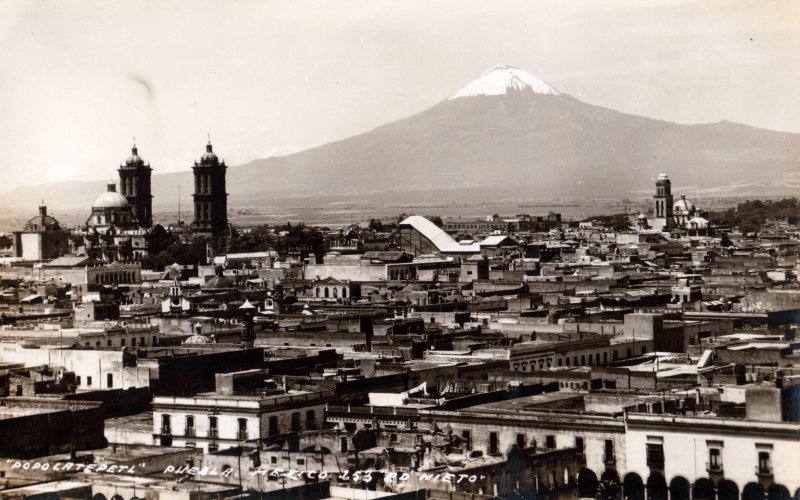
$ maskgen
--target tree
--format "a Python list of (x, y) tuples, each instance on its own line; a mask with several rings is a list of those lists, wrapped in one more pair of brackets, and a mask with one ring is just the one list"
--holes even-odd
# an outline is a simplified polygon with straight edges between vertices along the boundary
[(371, 231), (379, 232), (383, 232), (384, 230), (384, 226), (383, 222), (378, 219), (372, 218), (371, 218), (368, 225), (367, 229)]
[(425, 217), (429, 220), (439, 228), (443, 228), (444, 227), (444, 223), (441, 217), (442, 216), (435, 215), (433, 216), (427, 216)]

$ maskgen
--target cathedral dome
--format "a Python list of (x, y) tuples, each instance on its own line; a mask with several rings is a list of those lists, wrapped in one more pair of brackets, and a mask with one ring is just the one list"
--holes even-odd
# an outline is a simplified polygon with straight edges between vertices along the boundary
[(125, 162), (126, 166), (134, 166), (143, 165), (144, 163), (143, 159), (138, 155), (138, 147), (134, 146), (131, 154)]
[(116, 185), (110, 182), (107, 186), (108, 190), (100, 195), (93, 204), (93, 208), (120, 208), (129, 207), (129, 204), (126, 198), (116, 191)]
[(693, 229), (707, 229), (709, 224), (708, 220), (702, 217), (694, 217), (688, 221), (688, 226)]
[(685, 198), (685, 195), (681, 195), (681, 197), (678, 201), (674, 203), (673, 207), (673, 211), (675, 212), (690, 213), (694, 211), (695, 207), (693, 203)]
[(186, 339), (183, 343), (193, 345), (203, 345), (212, 343), (209, 338), (203, 335), (199, 334), (194, 334)]
[(24, 231), (38, 231), (61, 230), (58, 220), (47, 214), (47, 208), (42, 201), (39, 207), (39, 215), (28, 220), (28, 221), (24, 226)]

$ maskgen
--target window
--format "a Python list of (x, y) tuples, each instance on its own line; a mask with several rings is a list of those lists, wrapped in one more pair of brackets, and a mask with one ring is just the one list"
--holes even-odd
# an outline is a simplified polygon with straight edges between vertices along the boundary
[(126, 342), (124, 338), (121, 338), (120, 341), (120, 345), (121, 347), (125, 347), (126, 346)]
[(81, 376), (76, 376), (76, 385), (80, 386), (82, 381), (81, 378)]
[(167, 435), (171, 435), (171, 416), (168, 414), (163, 414), (161, 417), (161, 434)]
[(584, 439), (585, 438), (576, 436), (575, 439), (575, 448), (576, 448), (582, 451), (584, 448)]
[(107, 388), (113, 388), (113, 375), (112, 373), (108, 373), (107, 376)]
[(766, 451), (760, 451), (758, 454), (758, 474), (767, 475), (771, 475), (772, 471), (770, 459), (770, 453)]
[(300, 422), (300, 413), (296, 412), (294, 412), (291, 416), (291, 431), (294, 432), (299, 432), (301, 427)]
[(279, 434), (278, 417), (276, 416), (270, 416), (269, 419), (268, 428), (268, 432), (269, 436), (274, 436)]
[(247, 419), (243, 418), (240, 418), (236, 420), (238, 421), (237, 430), (237, 440), (248, 440), (247, 425)]
[(490, 432), (489, 437), (489, 454), (497, 454), (498, 452), (498, 436), (497, 432)]
[(466, 443), (466, 447), (469, 448), (470, 447), (471, 439), (471, 434), (470, 430), (463, 430), (461, 434), (462, 440)]
[(109, 339), (107, 342), (107, 347), (112, 347), (112, 340)]
[(709, 448), (709, 464), (708, 471), (722, 471), (721, 450), (718, 448)]
[(212, 438), (216, 438), (218, 434), (218, 421), (217, 417), (213, 416), (209, 417), (209, 426), (208, 437)]
[(613, 440), (605, 440), (604, 447), (604, 461), (608, 463), (609, 462), (615, 462), (614, 448), (614, 444)]
[(131, 340), (131, 346), (134, 347), (137, 345), (137, 339), (134, 337), (132, 337)]
[(194, 417), (192, 416), (186, 416), (186, 433), (185, 431), (186, 436), (191, 437), (195, 435), (195, 424)]
[(271, 456), (270, 459), (271, 464), (277, 464), (277, 457), (275, 456)]
[(556, 447), (556, 443), (555, 436), (553, 435), (547, 435), (546, 438), (546, 448), (551, 449), (555, 449)]
[(87, 386), (91, 386), (92, 384), (92, 378), (91, 376), (87, 376)]
[(314, 410), (308, 410), (306, 413), (306, 428), (307, 430), (311, 430), (315, 429), (316, 426), (315, 421), (315, 414)]
[(663, 443), (646, 443), (646, 449), (647, 467), (654, 469), (663, 469), (664, 463)]
[(347, 438), (345, 437), (341, 437), (340, 440), (340, 452), (345, 453), (348, 451), (348, 445)]
[(390, 441), (391, 443), (395, 443), (398, 441), (398, 437), (396, 433), (392, 433), (391, 435), (390, 433)]
[(518, 433), (516, 436), (516, 443), (518, 448), (523, 449), (525, 448), (526, 444), (526, 438), (524, 434)]
[(305, 459), (303, 458), (297, 458), (296, 460), (296, 464), (299, 466), (304, 466), (305, 464)]

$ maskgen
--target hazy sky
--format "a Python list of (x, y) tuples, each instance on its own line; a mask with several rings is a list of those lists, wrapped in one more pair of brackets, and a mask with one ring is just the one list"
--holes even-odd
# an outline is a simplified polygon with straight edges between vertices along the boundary
[(518, 1), (297, 1), (6, 1), (0, 0), (0, 171), (0, 191), (24, 184), (73, 179), (111, 179), (135, 136), (142, 156), (159, 172), (187, 169), (202, 153), (209, 132), (217, 152), (231, 165), (275, 154), (285, 154), (346, 137), (423, 110), (445, 98), (495, 64), (508, 63), (522, 67), (562, 91), (584, 101), (626, 112), (684, 123), (715, 122), (724, 119), (772, 129), (800, 132), (800, 1)]

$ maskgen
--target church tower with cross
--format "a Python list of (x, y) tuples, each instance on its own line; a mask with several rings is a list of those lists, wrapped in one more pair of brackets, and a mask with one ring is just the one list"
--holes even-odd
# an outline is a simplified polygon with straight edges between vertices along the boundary
[(118, 168), (119, 176), (120, 194), (125, 197), (128, 202), (133, 208), (133, 213), (141, 227), (148, 228), (152, 226), (152, 204), (151, 177), (152, 169), (149, 164), (146, 164), (138, 154), (135, 138), (130, 157)]
[(195, 162), (192, 168), (194, 176), (194, 216), (193, 229), (197, 232), (215, 235), (223, 233), (228, 227), (227, 209), (226, 174), (227, 168), (224, 161), (220, 161), (214, 152), (209, 138), (206, 150), (200, 160)]

